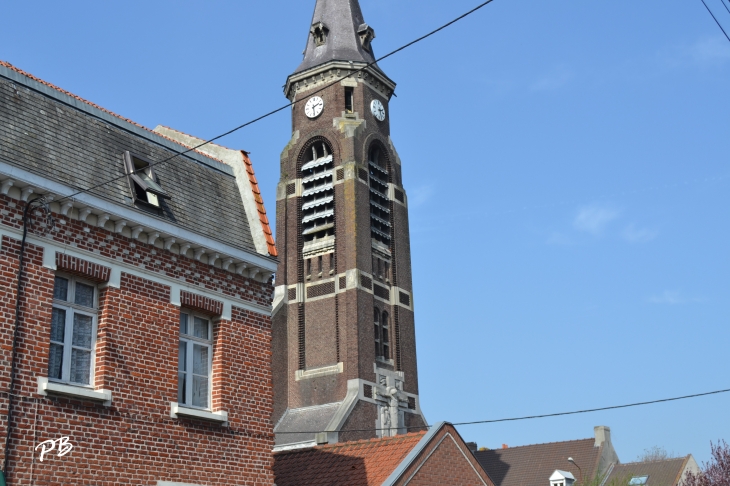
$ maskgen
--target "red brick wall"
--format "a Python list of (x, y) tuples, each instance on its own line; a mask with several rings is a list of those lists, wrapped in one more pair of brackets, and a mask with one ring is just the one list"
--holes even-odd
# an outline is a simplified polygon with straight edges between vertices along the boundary
[[(170, 287), (122, 272), (120, 288), (109, 287), (100, 291), (95, 371), (95, 388), (111, 390), (114, 399), (111, 407), (75, 399), (37, 395), (37, 377), (47, 376), (54, 271), (42, 267), (43, 249), (30, 244), (27, 248), (26, 278), (18, 352), (18, 377), (11, 444), (10, 484), (68, 485), (155, 485), (160, 480), (207, 485), (245, 484), (270, 486), (273, 482), (271, 451), (273, 447), (271, 360), (271, 326), (270, 317), (233, 306), (231, 319), (214, 321), (213, 410), (227, 410), (230, 423), (227, 427), (196, 420), (170, 418), (170, 402), (177, 402), (178, 333), (180, 308), (170, 304)], [(53, 239), (149, 269), (183, 281), (261, 304), (269, 304), (271, 286), (250, 280), (56, 214), (59, 224)], [(19, 240), (3, 237), (0, 255), (0, 416), (5, 438)], [(54, 450), (41, 461), (35, 447), (42, 441), (67, 436), (75, 448), (67, 455), (59, 458)], [(8, 210), (1, 217), (3, 225), (19, 227), (19, 203), (0, 196), (0, 208)]]
[(475, 459), (457, 432), (450, 425), (446, 425), (431, 440), (428, 445), (395, 484), (399, 486), (441, 486), (446, 484), (456, 486), (493, 486), (492, 482)]

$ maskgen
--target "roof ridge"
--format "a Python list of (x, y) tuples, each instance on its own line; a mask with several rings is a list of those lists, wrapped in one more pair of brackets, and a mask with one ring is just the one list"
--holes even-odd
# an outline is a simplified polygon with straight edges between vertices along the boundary
[(525, 445), (502, 448), (489, 449), (485, 451), (476, 451), (479, 452), (500, 451), (504, 450), (515, 449), (530, 447), (568, 443), (581, 442), (586, 441), (590, 441), (594, 442), (596, 440), (593, 438), (587, 438), (585, 439), (577, 439), (565, 441), (548, 442), (544, 443), (529, 444)]
[[(189, 148), (175, 140), (158, 133), (153, 130), (138, 123), (128, 118), (122, 116), (73, 93), (57, 86), (15, 66), (7, 61), (0, 60), (0, 66), (3, 66), (41, 84), (73, 98), (101, 111), (147, 131), (185, 148)], [(226, 165), (223, 161), (197, 150), (192, 150), (200, 155)]]
[(686, 461), (691, 454), (690, 455), (671, 458), (663, 459), (648, 461), (638, 461), (623, 463), (618, 464), (618, 466), (624, 466), (640, 464), (653, 464), (665, 462), (676, 461), (683, 460), (681, 461)]
[(372, 445), (376, 443), (389, 441), (396, 442), (419, 437), (425, 435), (427, 431), (423, 431), (419, 432), (411, 432), (391, 437), (386, 437), (366, 439), (361, 439), (354, 441), (343, 442), (332, 444), (327, 444), (279, 451), (274, 452), (275, 455), (295, 454), (317, 450), (329, 450), (360, 445)]

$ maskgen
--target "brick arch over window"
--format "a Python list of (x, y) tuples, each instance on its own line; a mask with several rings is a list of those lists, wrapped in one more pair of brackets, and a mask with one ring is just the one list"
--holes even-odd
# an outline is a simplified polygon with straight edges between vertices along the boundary
[[(335, 156), (332, 143), (324, 136), (314, 136), (303, 144), (296, 162), (296, 173), (302, 184), (302, 191), (297, 204), (297, 264), (298, 282), (304, 282), (304, 252), (306, 244), (334, 238), (336, 234), (335, 218), (334, 179)], [(298, 369), (306, 369), (305, 320), (305, 305), (301, 300), (298, 306)], [(336, 252), (333, 258), (334, 269), (337, 268)], [(337, 315), (338, 298), (335, 297), (335, 311)], [(336, 339), (339, 359), (339, 334)], [(340, 327), (336, 324), (338, 333)]]

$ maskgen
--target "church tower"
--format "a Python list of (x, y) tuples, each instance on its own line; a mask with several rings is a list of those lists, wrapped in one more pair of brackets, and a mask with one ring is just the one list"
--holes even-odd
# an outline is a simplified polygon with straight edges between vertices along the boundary
[[(395, 435), (416, 430), (426, 424), (419, 403), (408, 219), (408, 200), (401, 180), (401, 162), (390, 139), (390, 101), (396, 84), (375, 64), (372, 43), (376, 32), (364, 21), (358, 0), (317, 0), (302, 63), (287, 80), (284, 94), (295, 103), (292, 110), (292, 137), (281, 156), (281, 176), (277, 191), (277, 241), (279, 257), (273, 315), (274, 420), (277, 448), (284, 448)], [(314, 431), (328, 431), (315, 437)]]

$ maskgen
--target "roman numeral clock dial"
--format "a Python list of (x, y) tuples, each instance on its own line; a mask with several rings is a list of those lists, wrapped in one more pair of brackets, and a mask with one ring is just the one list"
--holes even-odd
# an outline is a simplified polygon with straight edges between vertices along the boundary
[(371, 111), (374, 117), (379, 121), (384, 121), (386, 116), (386, 112), (384, 107), (382, 103), (378, 100), (373, 100), (371, 103)]
[(320, 115), (323, 109), (324, 103), (322, 97), (314, 97), (307, 101), (305, 108), (305, 113), (307, 117), (311, 119), (315, 118)]

